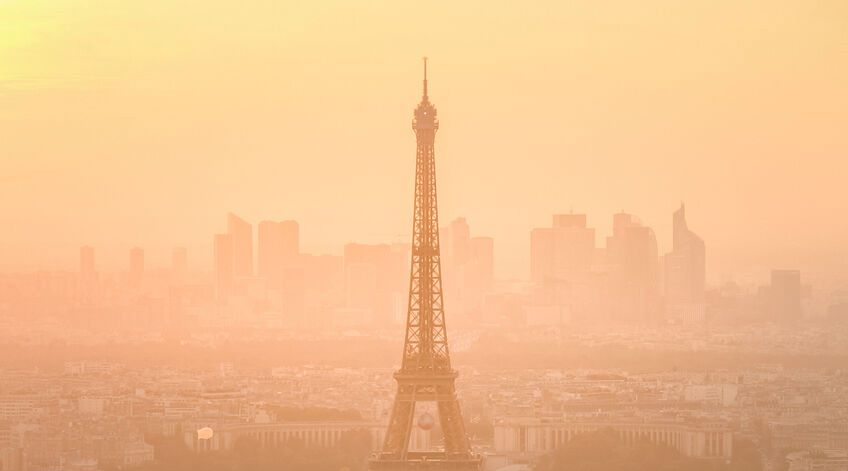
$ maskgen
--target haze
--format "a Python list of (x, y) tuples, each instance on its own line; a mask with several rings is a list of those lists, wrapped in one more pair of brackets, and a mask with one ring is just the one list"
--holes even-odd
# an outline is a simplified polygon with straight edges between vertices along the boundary
[(527, 277), (530, 228), (549, 224), (550, 213), (581, 212), (598, 231), (598, 245), (611, 230), (612, 214), (625, 209), (656, 230), (661, 254), (670, 249), (671, 212), (685, 200), (689, 223), (709, 244), (708, 278), (781, 266), (829, 274), (848, 263), (845, 180), (848, 112), (848, 4), (840, 1), (675, 2), (547, 2), (531, 6), (508, 2), (358, 2), (296, 2), (9, 0), (0, 2), (0, 215), (0, 271), (75, 268), (80, 244), (98, 246), (98, 264), (105, 268), (125, 268), (127, 247), (145, 246), (150, 266), (167, 265), (172, 245), (188, 246), (198, 270), (211, 268), (211, 233), (223, 230), (223, 213), (232, 210), (248, 220), (295, 219), (300, 223), (303, 252), (340, 254), (343, 243), (409, 241), (413, 145), (410, 109), (420, 96), (420, 55), (431, 56), (431, 90), (444, 124), (437, 143), (442, 221), (465, 215), (478, 233), (496, 238), (496, 270), (501, 277)]
[(848, 138), (848, 1), (449, 1), (0, 0), (0, 471), (554, 471), (587, 469), (609, 471), (848, 471)]

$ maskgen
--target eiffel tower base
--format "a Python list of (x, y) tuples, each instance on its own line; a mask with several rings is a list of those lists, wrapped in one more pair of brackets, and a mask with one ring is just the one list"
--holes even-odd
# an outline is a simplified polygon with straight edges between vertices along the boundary
[(455, 457), (449, 456), (445, 453), (435, 452), (409, 452), (405, 460), (393, 458), (384, 453), (375, 454), (369, 461), (369, 471), (477, 471), (481, 470), (482, 459), (478, 457), (467, 457), (463, 456)]

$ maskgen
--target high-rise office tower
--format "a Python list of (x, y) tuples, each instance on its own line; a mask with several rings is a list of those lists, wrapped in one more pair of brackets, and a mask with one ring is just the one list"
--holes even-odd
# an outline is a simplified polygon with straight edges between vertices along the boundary
[(641, 224), (633, 215), (618, 212), (613, 219), (613, 235), (607, 238), (607, 256), (611, 271), (609, 280), (612, 315), (615, 320), (626, 322), (646, 323), (659, 321), (659, 264), (656, 238), (652, 229)]
[(530, 237), (530, 270), (531, 280), (538, 283), (554, 278), (556, 253), (554, 240), (554, 233), (551, 228), (536, 228), (531, 230)]
[(668, 316), (673, 320), (678, 320), (686, 322), (703, 322), (705, 313), (704, 297), (705, 289), (705, 245), (702, 239), (688, 228), (685, 215), (685, 208), (681, 203), (681, 207), (673, 214), (673, 242), (672, 251), (665, 255), (664, 260), (665, 274), (664, 278), (666, 311)]
[(536, 282), (551, 281), (567, 281), (576, 277), (583, 276), (590, 271), (595, 253), (595, 230), (587, 227), (585, 214), (559, 214), (553, 216), (553, 223), (551, 228), (536, 228), (531, 231), (531, 279)]
[(227, 232), (230, 236), (232, 240), (233, 274), (237, 277), (253, 276), (253, 242), (252, 225), (233, 213), (229, 213), (227, 220)]
[(129, 271), (129, 280), (131, 284), (135, 285), (139, 284), (143, 280), (145, 267), (144, 250), (138, 247), (135, 247), (130, 250)]
[(215, 279), (215, 296), (218, 301), (226, 301), (232, 291), (234, 274), (233, 265), (233, 239), (231, 234), (215, 234), (213, 242), (213, 252)]
[(267, 287), (275, 293), (272, 297), (288, 322), (299, 322), (304, 320), (303, 316), (305, 305), (306, 288), (305, 269), (304, 263), (306, 259), (301, 256), (299, 246), (299, 224), (295, 221), (263, 221), (258, 224), (257, 269), (258, 275), (266, 280)]
[(577, 320), (591, 321), (599, 318), (602, 307), (608, 303), (607, 299), (601, 295), (601, 287), (605, 286), (604, 281), (593, 271), (597, 250), (595, 240), (595, 229), (587, 227), (587, 219), (585, 214), (553, 214), (551, 227), (532, 229), (530, 244), (531, 279), (534, 283), (533, 295), (533, 306), (528, 313), (528, 323), (558, 323)]
[(468, 316), (479, 313), (485, 293), (491, 286), (493, 274), (494, 250), (493, 239), (486, 237), (471, 237), (471, 229), (465, 217), (458, 217), (439, 230), (440, 241), (445, 241), (440, 245), (442, 265), (446, 267), (443, 277), (443, 282), (446, 289), (446, 301), (453, 309), (454, 319), (460, 323), (473, 320)]
[[(414, 112), (413, 127), (417, 140), (411, 271), (406, 331), (401, 366), (394, 376), (397, 382), (397, 391), (383, 446), (368, 464), (372, 470), (480, 470), (481, 460), (471, 451), (455, 389), (456, 372), (451, 366), (443, 305), (436, 184), (434, 143), (438, 122), (435, 108), (427, 97), (426, 58), (423, 99)], [(431, 427), (436, 418), (417, 406), (426, 402), (435, 403), (440, 428), (444, 437), (441, 450), (410, 451), (410, 436), (414, 426)]]
[(296, 263), (299, 256), (299, 226), (297, 222), (290, 220), (286, 221), (263, 221), (258, 224), (257, 275), (266, 278), (271, 286), (278, 287), (282, 284), (285, 275)]

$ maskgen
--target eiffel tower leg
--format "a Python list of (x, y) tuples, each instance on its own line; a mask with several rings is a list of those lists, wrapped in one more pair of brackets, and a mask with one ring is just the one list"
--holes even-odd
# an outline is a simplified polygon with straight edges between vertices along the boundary
[(395, 400), (384, 444), (383, 451), (388, 452), (400, 459), (406, 459), (415, 408), (415, 400), (409, 395), (404, 393), (404, 386), (400, 386)]
[(462, 453), (467, 453), (470, 449), (467, 437), (465, 433), (465, 429), (458, 401), (455, 397), (451, 400), (439, 401), (438, 404), (440, 423), (444, 436), (445, 452), (449, 454)]

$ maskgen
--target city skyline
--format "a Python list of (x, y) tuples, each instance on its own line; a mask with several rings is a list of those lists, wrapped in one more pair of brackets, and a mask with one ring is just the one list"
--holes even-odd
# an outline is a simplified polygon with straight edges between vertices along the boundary
[[(363, 245), (363, 246), (404, 244), (403, 234), (399, 234), (394, 240), (377, 240), (370, 243), (355, 241), (349, 241), (330, 253), (320, 253), (304, 252), (300, 250), (300, 232), (299, 223), (293, 220), (275, 221), (264, 219), (256, 223), (252, 223), (229, 211), (226, 216), (229, 221), (236, 220), (241, 231), (248, 233), (249, 239), (243, 239), (242, 263), (251, 263), (257, 267), (255, 270), (244, 270), (237, 276), (258, 276), (268, 278), (274, 277), (270, 272), (284, 263), (285, 256), (279, 253), (271, 253), (270, 249), (264, 256), (262, 250), (263, 230), (268, 234), (264, 237), (275, 237), (282, 245), (287, 245), (288, 258), (294, 255), (330, 256), (344, 255), (349, 246)], [(234, 236), (231, 229), (219, 234), (214, 234), (211, 255), (205, 253), (188, 263), (187, 257), (188, 249), (181, 245), (170, 246), (169, 258), (165, 259), (168, 263), (161, 263), (151, 268), (151, 272), (161, 271), (169, 267), (173, 269), (178, 259), (182, 270), (188, 267), (194, 274), (215, 271), (215, 237), (224, 236)], [(466, 237), (474, 242), (492, 245), (495, 238), (488, 236), (480, 236), (470, 237), (467, 219), (463, 217), (458, 217), (441, 226), (442, 231), (459, 229), (466, 232)], [(87, 266), (94, 266), (99, 271), (117, 273), (129, 270), (124, 255), (118, 263), (110, 262), (104, 267), (98, 263), (86, 262)], [(518, 276), (514, 279), (534, 279), (532, 265), (533, 232), (539, 229), (529, 229), (528, 247), (531, 251), (527, 258), (532, 268), (524, 277)], [(580, 218), (586, 224), (586, 214), (572, 212), (552, 214), (554, 220), (573, 217)], [(85, 253), (86, 259), (91, 259), (93, 251), (99, 253), (98, 248), (91, 245), (82, 245), (76, 248)], [(75, 266), (66, 268), (53, 267), (55, 271), (73, 271), (80, 266), (75, 261)], [(140, 245), (121, 249), (122, 251), (145, 250)], [(259, 267), (264, 262), (269, 265), (264, 271)], [(592, 227), (593, 239), (597, 242), (595, 232), (596, 228)], [(636, 221), (642, 221), (635, 215), (631, 215)], [(252, 235), (254, 226), (260, 229)], [(466, 247), (466, 251), (474, 250), (474, 247)], [(601, 243), (597, 248), (605, 248)], [(280, 231), (286, 231), (285, 237)]]
[[(845, 261), (848, 228), (838, 215), (848, 211), (839, 180), (846, 151), (841, 135), (846, 111), (843, 4), (781, 1), (767, 9), (753, 5), (666, 5), (660, 1), (604, 7), (556, 2), (522, 10), (498, 3), (480, 12), (468, 4), (447, 15), (447, 5), (433, 4), (428, 22), (411, 19), (420, 12), (401, 5), (367, 5), (360, 9), (252, 5), (232, 15), (223, 3), (208, 2), (208, 25), (187, 28), (178, 21), (192, 10), (187, 4), (74, 8), (75, 2), (15, 1), (0, 6), (14, 28), (0, 34), (0, 50), (9, 58), (0, 77), (4, 151), (0, 169), (5, 196), (0, 205), (9, 227), (0, 236), (0, 272), (73, 266), (77, 246), (93, 244), (107, 251), (135, 245), (148, 247), (150, 262), (176, 244), (203, 255), (220, 212), (232, 211), (249, 220), (292, 219), (300, 222), (307, 252), (332, 253), (348, 241), (380, 242), (408, 232), (408, 200), (398, 196), (412, 175), (404, 166), (403, 105), (415, 96), (399, 84), (415, 81), (418, 70), (407, 59), (424, 54), (437, 58), (446, 72), (436, 87), (452, 125), (440, 143), (443, 213), (449, 220), (463, 215), (507, 249), (498, 261), (498, 273), (527, 272), (528, 263), (511, 255), (524, 253), (527, 227), (537, 227), (551, 215), (576, 208), (603, 234), (612, 230), (606, 216), (623, 210), (637, 215), (657, 232), (661, 254), (670, 249), (668, 211), (685, 200), (714, 257), (708, 269), (713, 278), (779, 265), (832, 276)], [(239, 22), (257, 25), (249, 31), (238, 30)], [(664, 21), (662, 13), (675, 13), (675, 22)], [(122, 28), (131, 21), (149, 28)], [(132, 33), (110, 36), (115, 27)], [(480, 23), (460, 20), (480, 14)]]
[[(841, 290), (813, 279), (796, 269), (771, 268), (765, 282), (708, 284), (705, 279), (706, 252), (704, 241), (688, 227), (683, 205), (673, 214), (675, 246), (664, 255), (658, 253), (654, 232), (629, 213), (614, 214), (615, 231), (597, 246), (594, 228), (587, 227), (586, 214), (553, 214), (551, 227), (530, 230), (531, 273), (524, 279), (497, 279), (492, 268), (497, 255), (493, 238), (477, 234), (463, 217), (439, 227), (442, 255), (448, 267), (444, 277), (448, 289), (445, 298), (464, 322), (485, 319), (484, 311), (500, 304), (497, 297), (524, 292), (520, 307), (530, 325), (601, 324), (611, 322), (615, 325), (707, 325), (724, 316), (721, 298), (756, 295), (746, 321), (758, 319), (784, 323), (829, 318), (824, 298), (841, 299)], [(5, 275), (9, 288), (33, 275), (38, 279), (76, 279), (76, 302), (88, 307), (106, 301), (100, 288), (123, 289), (154, 297), (164, 289), (209, 289), (218, 305), (234, 314), (258, 302), (289, 321), (300, 319), (309, 312), (330, 310), (335, 326), (387, 326), (402, 323), (401, 297), (407, 293), (404, 278), (409, 271), (410, 243), (404, 242), (370, 244), (347, 243), (341, 255), (312, 254), (299, 252), (299, 228), (296, 221), (260, 221), (256, 240), (262, 241), (254, 251), (252, 223), (228, 212), (228, 232), (214, 235), (212, 269), (190, 270), (188, 251), (183, 247), (173, 248), (170, 268), (146, 269), (144, 248), (131, 247), (126, 271), (98, 270), (96, 247), (81, 246), (76, 274), (64, 272)], [(261, 267), (256, 272), (235, 270), (254, 262)], [(237, 233), (242, 235), (241, 250), (236, 250)], [(331, 297), (316, 304), (315, 295)]]
[[(843, 262), (848, 260), (848, 252), (832, 252), (814, 247), (804, 248), (794, 245), (787, 250), (752, 254), (740, 249), (724, 248), (713, 248), (711, 263), (707, 264), (708, 282), (738, 281), (747, 282), (767, 279), (772, 268), (801, 269), (821, 280), (840, 281), (847, 277), (842, 269)], [(9, 273), (33, 271), (73, 270), (76, 265), (76, 259), (73, 254), (81, 246), (99, 246), (101, 255), (100, 261), (110, 271), (120, 271), (125, 261), (124, 251), (129, 247), (137, 246), (154, 247), (151, 251), (153, 266), (161, 268), (171, 265), (173, 248), (188, 248), (196, 258), (192, 262), (211, 267), (214, 263), (213, 246), (196, 240), (192, 241), (169, 242), (163, 239), (147, 244), (138, 243), (138, 238), (117, 244), (105, 234), (92, 238), (99, 239), (100, 244), (95, 244), (90, 240), (75, 241), (77, 245), (53, 244), (35, 252), (24, 252), (33, 255), (19, 263), (8, 263), (15, 257), (5, 257), (6, 263), (0, 263), (0, 273)], [(318, 255), (340, 255), (345, 245), (352, 243), (394, 243), (408, 239), (409, 232), (398, 231), (395, 235), (365, 234), (357, 238), (330, 243), (320, 243), (304, 238), (303, 245), (308, 252)], [(506, 261), (496, 260), (496, 272), (500, 277), (520, 279), (531, 274), (530, 257), (518, 255), (513, 251)], [(602, 218), (597, 218), (592, 223), (600, 238), (613, 233), (613, 224), (603, 221), (612, 221), (612, 215), (621, 212), (632, 214), (644, 222), (639, 213), (620, 209)], [(655, 225), (669, 230), (662, 232), (658, 231), (657, 242), (660, 253), (673, 250), (672, 223), (659, 222)], [(522, 255), (530, 245), (529, 238), (522, 242), (514, 242), (512, 248)], [(550, 214), (580, 214), (589, 218), (593, 216), (570, 205), (566, 212), (555, 212)], [(269, 215), (257, 215), (255, 225), (268, 219)], [(528, 224), (528, 229), (539, 225), (539, 221)], [(457, 215), (449, 220), (464, 218), (468, 215)], [(283, 215), (287, 219), (301, 225), (299, 221)], [(225, 214), (245, 214), (237, 211), (230, 211)], [(15, 256), (6, 245), (6, 254)], [(252, 237), (253, 244), (258, 243), (258, 237)], [(517, 236), (511, 235), (506, 240), (515, 240)], [(675, 205), (669, 205), (669, 212), (673, 212)], [(49, 257), (38, 257), (49, 252)], [(705, 226), (700, 232), (709, 232)], [(57, 251), (56, 246), (61, 247), (61, 254)], [(645, 222), (648, 227), (656, 227)]]
[[(231, 212), (225, 216), (238, 220), (243, 227), (257, 228), (257, 232), (250, 235), (250, 263), (257, 268), (249, 273), (264, 276), (259, 267), (264, 257), (260, 253), (262, 241), (261, 226), (265, 226), (270, 233), (272, 225), (281, 225), (280, 230), (287, 231), (283, 227), (290, 224), (295, 228), (297, 250), (299, 254), (321, 256), (338, 256), (344, 254), (346, 246), (353, 244), (375, 245), (404, 243), (410, 234), (400, 233), (388, 238), (375, 237), (367, 240), (342, 241), (338, 247), (330, 247), (325, 251), (308, 250), (315, 245), (302, 238), (299, 222), (291, 219), (272, 221), (262, 216), (254, 223)], [(715, 285), (729, 281), (748, 283), (768, 280), (772, 269), (800, 269), (808, 275), (813, 274), (815, 279), (837, 282), (841, 280), (842, 271), (815, 270), (818, 265), (799, 262), (787, 264), (765, 260), (753, 266), (742, 266), (719, 274), (716, 269), (710, 270), (712, 259), (706, 265), (707, 284)], [(135, 247), (144, 248), (143, 246), (107, 244), (100, 246), (83, 243), (73, 248), (74, 252), (63, 256), (64, 262), (1, 272), (6, 273), (48, 271), (74, 271), (79, 267), (75, 253), (82, 248), (96, 249), (98, 254), (97, 263), (98, 269), (107, 272), (127, 272), (126, 251)], [(215, 244), (213, 240), (209, 245), (193, 246), (190, 251), (185, 244), (157, 246), (152, 258), (156, 262), (151, 265), (151, 271), (163, 270), (174, 265), (175, 251), (191, 253), (190, 261), (186, 263), (189, 271), (196, 274), (215, 271)], [(526, 229), (527, 239), (522, 255), (513, 257), (523, 259), (520, 263), (525, 269), (514, 271), (505, 269), (496, 261), (494, 274), (501, 279), (534, 279), (532, 262), (533, 226)], [(571, 209), (566, 213), (554, 213), (547, 218), (581, 217), (591, 230), (595, 246), (604, 249), (606, 237), (614, 234), (613, 224), (609, 224), (609, 233), (600, 231), (604, 224), (592, 226), (588, 215)], [(668, 234), (657, 233), (656, 240), (669, 240), (667, 248), (657, 243), (658, 253), (662, 257), (673, 252), (673, 228), (669, 227)], [(465, 217), (447, 218), (450, 222), (445, 228), (458, 221), (466, 221)], [(638, 214), (617, 212), (631, 215), (643, 225), (642, 220)], [(613, 222), (615, 214), (609, 214), (608, 220)], [(486, 234), (486, 238), (494, 240), (493, 236)], [(717, 256), (712, 250), (709, 258)], [(227, 229), (227, 224), (218, 226)], [(220, 236), (229, 232), (225, 230)], [(653, 230), (653, 226), (645, 225)]]
[[(798, 261), (807, 259), (802, 257), (788, 263), (782, 263), (771, 258), (765, 258), (755, 264), (738, 265), (721, 271), (711, 267), (711, 263), (706, 264), (707, 283), (715, 284), (730, 281), (747, 283), (768, 279), (771, 269), (799, 269), (815, 275), (816, 279), (839, 282), (845, 273), (838, 269), (822, 269), (820, 263)], [(98, 267), (108, 272), (127, 271), (126, 251), (136, 247), (145, 248), (142, 244), (119, 244), (108, 242), (96, 246), (83, 240), (80, 244), (71, 248), (72, 253), (63, 253), (59, 261), (32, 266), (24, 265), (16, 269), (0, 270), (0, 273), (19, 273), (43, 271), (74, 271), (78, 266), (76, 251), (83, 247), (96, 248), (98, 253)], [(165, 245), (156, 244), (146, 260), (154, 260), (150, 268), (155, 271), (164, 269), (174, 264), (175, 251), (191, 251), (192, 257), (188, 265), (189, 271), (196, 273), (215, 271), (214, 243), (191, 246), (177, 243), (165, 243)], [(344, 254), (344, 246), (352, 244), (390, 244), (403, 243), (410, 234), (399, 233), (389, 237), (377, 236), (340, 242), (340, 245), (314, 250), (317, 246), (306, 239), (303, 244), (299, 221), (288, 219), (275, 222), (262, 215), (254, 223), (232, 211), (224, 214), (228, 217), (232, 216), (252, 228), (267, 224), (293, 224), (297, 226), (298, 238), (297, 244), (301, 254), (336, 256)], [(496, 261), (495, 274), (502, 279), (516, 279), (533, 278), (532, 254), (527, 254), (532, 245), (532, 226), (527, 227), (528, 236), (521, 255), (513, 255), (513, 261), (520, 259), (518, 263), (522, 268), (518, 270), (509, 270)], [(567, 212), (553, 213), (547, 218), (575, 216), (584, 218), (594, 233), (596, 244), (601, 248), (607, 236), (614, 233), (614, 214), (629, 214), (647, 227), (655, 229), (646, 224), (638, 214), (621, 211), (608, 215), (609, 224), (602, 223), (592, 226), (588, 214), (576, 211), (573, 207)], [(673, 251), (673, 229), (669, 223), (668, 234), (657, 233), (657, 246), (661, 256)], [(258, 274), (260, 236), (258, 232), (250, 236), (253, 255), (251, 263), (257, 267), (250, 272)], [(730, 254), (713, 253), (709, 255), (719, 259)], [(468, 219), (462, 215), (448, 220), (452, 222)], [(664, 239), (668, 241), (666, 246), (658, 242)], [(832, 262), (837, 266), (841, 259)], [(226, 229), (226, 224), (216, 226)], [(485, 236), (490, 239), (496, 239), (490, 235)], [(675, 213), (673, 206), (669, 213)], [(602, 232), (608, 226), (608, 232)]]

